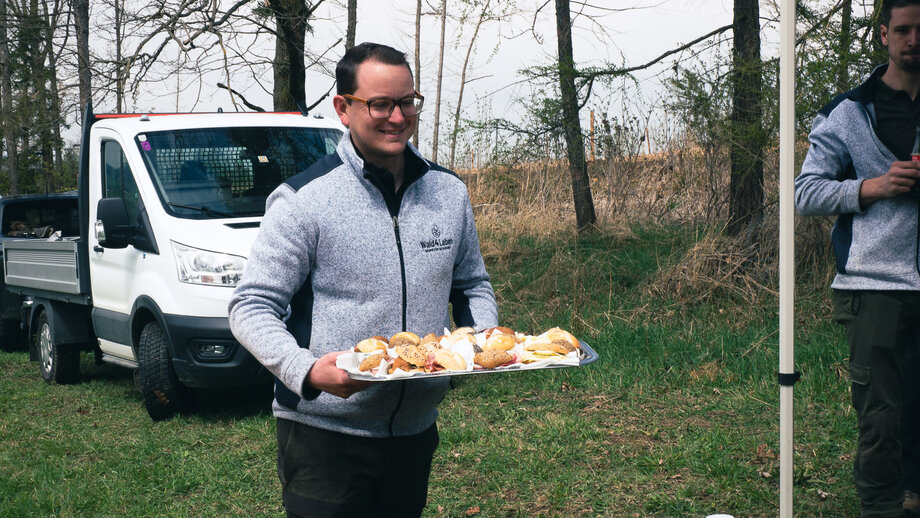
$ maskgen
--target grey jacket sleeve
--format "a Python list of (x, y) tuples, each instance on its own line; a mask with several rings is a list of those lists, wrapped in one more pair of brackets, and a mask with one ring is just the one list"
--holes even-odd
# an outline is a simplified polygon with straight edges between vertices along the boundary
[(837, 122), (819, 114), (814, 122), (809, 136), (810, 146), (803, 164), (801, 172), (795, 181), (795, 205), (800, 214), (808, 216), (836, 215), (850, 213), (863, 213), (859, 200), (859, 192), (863, 179), (840, 179), (847, 168), (851, 166), (851, 159), (846, 145), (840, 137), (841, 128)]
[(482, 257), (471, 205), (468, 198), (465, 213), (465, 232), (454, 268), (450, 299), (455, 323), (459, 326), (468, 326), (481, 329), (498, 325), (497, 306), (493, 289)]
[(314, 236), (304, 215), (306, 211), (296, 194), (288, 185), (282, 185), (269, 197), (267, 209), (251, 251), (242, 280), (233, 293), (229, 306), (230, 327), (235, 337), (254, 357), (293, 392), (304, 398), (302, 388), (305, 377), (316, 359), (307, 348), (301, 348), (286, 327), (284, 320), (292, 297), (308, 277), (315, 244), (309, 236)]

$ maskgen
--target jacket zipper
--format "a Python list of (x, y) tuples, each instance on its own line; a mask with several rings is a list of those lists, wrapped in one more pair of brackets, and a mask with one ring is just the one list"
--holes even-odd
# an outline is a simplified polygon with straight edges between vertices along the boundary
[[(386, 184), (378, 180), (376, 176), (366, 172), (365, 177), (376, 187), (383, 197), (392, 221), (399, 259), (401, 277), (402, 301), (401, 330), (407, 332), (408, 299), (408, 291), (404, 256), (401, 241), (398, 219), (398, 215), (402, 199), (400, 193), (391, 193)], [(406, 380), (401, 380), (400, 385), (400, 392), (394, 409), (390, 416), (388, 424), (389, 436), (394, 437), (394, 423), (405, 397), (406, 387)], [(416, 179), (403, 186), (401, 190), (403, 194)]]
[[(401, 279), (402, 285), (402, 310), (401, 331), (407, 331), (407, 285), (404, 256), (401, 244), (401, 240), (397, 215), (392, 216), (394, 232), (400, 264)], [(394, 437), (394, 423), (404, 398), (406, 386), (404, 379), (401, 383), (399, 398), (396, 405), (390, 417), (388, 425), (389, 436)]]
[(400, 229), (399, 231), (398, 216), (392, 216), (392, 217), (396, 242), (400, 264), (402, 288), (402, 318), (401, 323), (402, 331), (407, 331), (407, 282), (406, 277), (404, 256), (401, 244)]

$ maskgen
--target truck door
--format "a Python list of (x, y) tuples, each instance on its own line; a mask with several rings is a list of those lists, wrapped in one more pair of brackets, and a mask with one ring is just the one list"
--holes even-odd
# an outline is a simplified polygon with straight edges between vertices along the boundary
[[(121, 249), (113, 248), (103, 249), (99, 244), (94, 232), (90, 232), (90, 269), (92, 293), (94, 304), (94, 324), (103, 352), (134, 360), (130, 347), (129, 318), (133, 303), (130, 297), (141, 267), (144, 253), (131, 245)], [(129, 221), (136, 221), (140, 199), (139, 190), (122, 147), (118, 141), (104, 138), (100, 142), (100, 158), (94, 166), (101, 168), (100, 174), (93, 172), (91, 181), (102, 182), (90, 191), (99, 190), (101, 197), (119, 197), (123, 199), (128, 212)], [(91, 222), (95, 220), (95, 207), (98, 197), (91, 196)]]

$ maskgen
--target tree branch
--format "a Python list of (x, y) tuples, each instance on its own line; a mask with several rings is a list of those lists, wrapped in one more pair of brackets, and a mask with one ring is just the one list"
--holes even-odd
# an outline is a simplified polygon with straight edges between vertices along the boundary
[(636, 71), (648, 68), (660, 62), (669, 56), (676, 54), (685, 50), (708, 38), (732, 29), (733, 25), (725, 25), (682, 46), (664, 53), (650, 61), (641, 65), (619, 69), (594, 70), (592, 71), (576, 72), (577, 77), (592, 80), (599, 77), (624, 75)]
[(240, 98), (241, 102), (247, 107), (255, 111), (260, 112), (265, 112), (266, 110), (259, 106), (253, 104), (248, 101), (242, 93), (237, 91), (229, 86), (222, 83), (223, 82), (219, 82), (215, 85), (219, 88), (224, 89), (236, 96)]

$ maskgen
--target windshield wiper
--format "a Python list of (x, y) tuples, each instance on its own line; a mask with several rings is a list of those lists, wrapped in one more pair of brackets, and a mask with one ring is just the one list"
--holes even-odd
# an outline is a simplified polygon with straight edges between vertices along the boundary
[(206, 206), (194, 206), (182, 204), (171, 202), (166, 202), (168, 206), (187, 209), (198, 211), (213, 217), (221, 217), (228, 218), (235, 217), (235, 215), (230, 213), (225, 212), (213, 209)]

